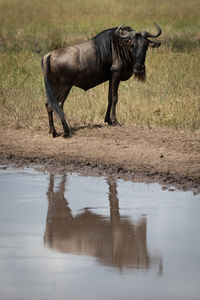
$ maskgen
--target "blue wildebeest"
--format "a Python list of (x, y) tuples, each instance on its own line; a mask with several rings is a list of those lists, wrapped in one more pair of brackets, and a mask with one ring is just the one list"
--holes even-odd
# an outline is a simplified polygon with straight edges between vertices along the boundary
[(53, 137), (59, 136), (54, 127), (53, 116), (53, 110), (57, 113), (62, 123), (64, 131), (65, 138), (70, 134), (63, 110), (64, 102), (73, 86), (86, 90), (94, 87), (108, 80), (109, 80), (108, 105), (105, 120), (109, 125), (119, 125), (116, 116), (116, 106), (118, 99), (118, 89), (120, 81), (128, 80), (133, 74), (141, 81), (145, 81), (145, 60), (148, 47), (159, 47), (160, 43), (147, 39), (159, 37), (162, 31), (160, 27), (155, 23), (158, 32), (154, 34), (144, 31), (138, 33), (130, 27), (122, 25), (118, 27), (105, 30), (95, 36), (91, 40), (51, 51), (42, 58), (42, 63), (47, 100), (46, 107), (48, 113), (49, 123), (49, 130)]

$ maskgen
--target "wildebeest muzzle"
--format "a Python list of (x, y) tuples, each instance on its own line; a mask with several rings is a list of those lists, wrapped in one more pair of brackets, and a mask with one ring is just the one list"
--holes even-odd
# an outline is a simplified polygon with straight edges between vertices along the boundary
[(135, 65), (133, 69), (133, 72), (136, 78), (140, 81), (145, 81), (146, 77), (146, 72), (145, 65), (141, 65), (137, 64), (139, 65)]
[(133, 71), (135, 75), (140, 74), (144, 74), (145, 72), (145, 65), (135, 65), (133, 69)]

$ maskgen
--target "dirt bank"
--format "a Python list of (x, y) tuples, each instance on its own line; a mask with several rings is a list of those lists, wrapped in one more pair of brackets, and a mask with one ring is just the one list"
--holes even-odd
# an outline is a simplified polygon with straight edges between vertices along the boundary
[(108, 174), (126, 179), (153, 182), (160, 182), (166, 185), (171, 184), (179, 188), (187, 190), (190, 189), (200, 192), (200, 132), (193, 133), (189, 132), (164, 129), (139, 127), (140, 126), (128, 127), (124, 126), (120, 127), (110, 127), (105, 125), (99, 126), (87, 127), (74, 131), (71, 138), (66, 139), (59, 137), (54, 139), (44, 131), (5, 130), (0, 134), (0, 163), (7, 163), (13, 162), (20, 166), (39, 164), (45, 168), (54, 172), (72, 171), (84, 173), (91, 175), (95, 174), (102, 175)]

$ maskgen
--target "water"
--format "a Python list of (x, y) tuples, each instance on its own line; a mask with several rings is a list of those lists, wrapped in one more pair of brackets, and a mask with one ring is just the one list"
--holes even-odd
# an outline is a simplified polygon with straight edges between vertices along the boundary
[(149, 184), (128, 182), (102, 177), (83, 177), (76, 174), (54, 175), (41, 173), (31, 169), (5, 169), (1, 167), (0, 172), (0, 300), (49, 299), (100, 300), (125, 299), (188, 299), (200, 299), (200, 237), (199, 233), (200, 223), (200, 195), (195, 195), (191, 192), (175, 191), (168, 191), (158, 184)]

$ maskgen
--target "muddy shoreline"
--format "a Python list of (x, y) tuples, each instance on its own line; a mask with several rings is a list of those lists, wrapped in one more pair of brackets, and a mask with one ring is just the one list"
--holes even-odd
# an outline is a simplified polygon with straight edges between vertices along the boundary
[(65, 139), (61, 137), (54, 139), (43, 130), (37, 132), (21, 130), (5, 130), (0, 138), (0, 164), (7, 165), (12, 164), (17, 167), (29, 166), (55, 173), (71, 172), (92, 176), (106, 176), (141, 182), (156, 182), (162, 184), (165, 188), (174, 189), (170, 186), (187, 191), (191, 190), (196, 193), (200, 193), (200, 136), (199, 132), (194, 133), (182, 131), (178, 131), (154, 128), (135, 127), (127, 127), (113, 128), (105, 126), (97, 127), (87, 127), (76, 131), (71, 138)]
[(135, 182), (156, 183), (163, 185), (163, 188), (172, 191), (176, 188), (186, 191), (192, 190), (195, 193), (200, 193), (200, 181), (197, 179), (185, 176), (184, 177), (178, 176), (179, 175), (174, 176), (168, 173), (156, 172), (147, 171), (147, 172), (140, 171), (134, 170), (128, 170), (118, 166), (112, 165), (107, 165), (100, 163), (95, 163), (75, 161), (66, 162), (60, 161), (54, 161), (52, 162), (51, 158), (47, 159), (35, 157), (17, 157), (11, 153), (7, 158), (0, 159), (0, 164), (6, 167), (12, 164), (13, 167), (18, 168), (27, 167), (31, 167), (41, 171), (47, 171), (53, 174), (61, 174), (65, 172), (72, 173), (76, 173), (85, 176), (106, 176), (126, 180), (130, 180)]

